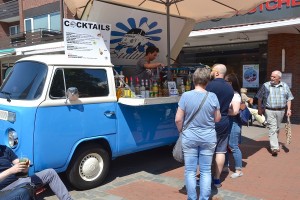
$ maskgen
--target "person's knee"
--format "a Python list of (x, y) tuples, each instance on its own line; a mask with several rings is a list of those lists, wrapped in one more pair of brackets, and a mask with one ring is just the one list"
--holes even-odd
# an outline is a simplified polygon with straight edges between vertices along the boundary
[(54, 169), (50, 168), (48, 169), (43, 170), (48, 174), (48, 176), (54, 177), (52, 176), (57, 176), (57, 173)]

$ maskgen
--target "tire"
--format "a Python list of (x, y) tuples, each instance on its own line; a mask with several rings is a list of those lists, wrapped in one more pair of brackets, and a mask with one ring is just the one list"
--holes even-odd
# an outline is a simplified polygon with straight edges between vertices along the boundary
[(104, 149), (95, 145), (89, 146), (91, 145), (86, 145), (76, 151), (69, 166), (66, 174), (69, 182), (71, 183), (71, 185), (77, 189), (82, 190), (90, 189), (99, 186), (105, 179), (109, 171), (110, 165), (111, 160), (108, 152)]

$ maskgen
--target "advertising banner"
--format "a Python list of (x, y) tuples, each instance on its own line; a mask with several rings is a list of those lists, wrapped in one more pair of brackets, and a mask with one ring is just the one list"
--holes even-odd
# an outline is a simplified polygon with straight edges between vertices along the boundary
[[(115, 65), (131, 65), (135, 66), (138, 60), (143, 57), (148, 46), (155, 46), (159, 48), (159, 57), (155, 58), (157, 62), (167, 63), (167, 24), (166, 15), (148, 11), (135, 9), (133, 8), (108, 3), (99, 1), (94, 1), (93, 6), (87, 18), (88, 21), (106, 22), (112, 25), (111, 39), (110, 44), (110, 50), (112, 62)], [(171, 16), (170, 21), (170, 27), (172, 27), (170, 41), (171, 50), (173, 50), (177, 43), (182, 43), (179, 48), (181, 49), (188, 35), (188, 33), (185, 38), (181, 35), (186, 23), (185, 19)], [(171, 58), (176, 59), (177, 55)]]
[(243, 65), (243, 87), (248, 88), (258, 88), (259, 86), (259, 65), (257, 64), (250, 64), (246, 65)]
[(91, 22), (83, 21), (68, 19), (63, 19), (64, 29), (64, 40), (65, 54), (68, 58), (73, 59), (85, 59), (99, 61), (110, 62), (110, 51), (109, 53), (110, 43), (111, 25), (107, 24), (102, 24)]

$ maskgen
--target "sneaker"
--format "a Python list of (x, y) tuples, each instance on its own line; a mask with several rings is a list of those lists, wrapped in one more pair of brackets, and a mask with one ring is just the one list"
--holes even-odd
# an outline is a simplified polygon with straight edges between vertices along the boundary
[(278, 154), (278, 150), (277, 149), (273, 149), (272, 152), (272, 156), (276, 157)]
[(182, 187), (182, 188), (178, 190), (179, 192), (179, 193), (187, 195), (187, 191), (185, 186)]
[(230, 170), (228, 166), (224, 166), (222, 170), (222, 172), (227, 173), (229, 173)]
[(233, 173), (230, 177), (234, 179), (235, 178), (237, 178), (243, 176), (243, 172), (237, 172)]
[(220, 188), (222, 185), (220, 179), (213, 179), (214, 186), (217, 188)]

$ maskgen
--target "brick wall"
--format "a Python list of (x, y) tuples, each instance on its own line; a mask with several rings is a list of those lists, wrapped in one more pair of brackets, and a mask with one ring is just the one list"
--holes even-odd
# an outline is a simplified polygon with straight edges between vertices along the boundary
[(25, 10), (38, 7), (44, 5), (52, 3), (59, 1), (61, 0), (46, 0), (40, 1), (42, 0), (23, 0), (23, 9)]
[(9, 32), (8, 23), (2, 22), (0, 22), (0, 36), (1, 40), (9, 39), (8, 38)]
[(282, 58), (282, 49), (285, 49), (285, 73), (292, 73), (292, 87), (291, 91), (295, 99), (292, 102), (292, 117), (291, 119), (293, 123), (300, 123), (300, 103), (299, 99), (300, 95), (300, 86), (299, 88), (300, 82), (300, 34), (273, 34), (268, 36), (268, 56), (267, 73), (270, 77), (271, 72), (275, 70), (281, 70)]

